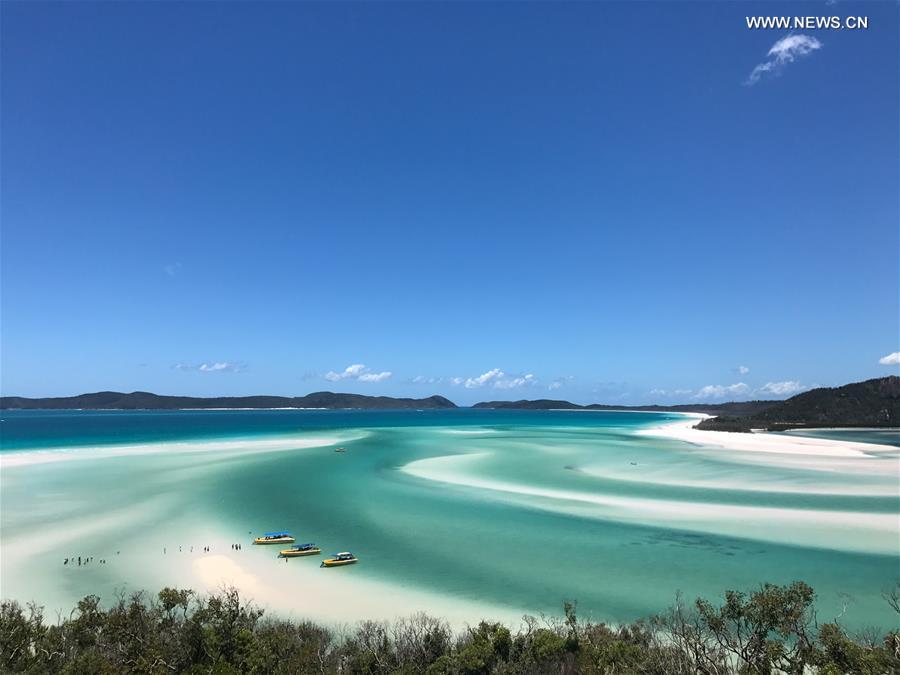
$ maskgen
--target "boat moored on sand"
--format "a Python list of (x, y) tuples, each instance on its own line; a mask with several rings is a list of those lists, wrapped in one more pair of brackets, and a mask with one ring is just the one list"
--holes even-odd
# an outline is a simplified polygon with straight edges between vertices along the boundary
[(295, 542), (297, 540), (288, 531), (281, 531), (279, 532), (270, 532), (266, 533), (261, 537), (256, 538), (253, 543), (258, 545), (279, 544), (290, 544)]
[(348, 565), (358, 562), (358, 558), (349, 552), (341, 552), (335, 554), (333, 557), (323, 560), (320, 567), (334, 567)]
[(280, 551), (280, 556), (285, 558), (306, 556), (311, 555), (317, 555), (321, 553), (321, 549), (312, 543), (307, 543), (305, 544), (296, 545)]

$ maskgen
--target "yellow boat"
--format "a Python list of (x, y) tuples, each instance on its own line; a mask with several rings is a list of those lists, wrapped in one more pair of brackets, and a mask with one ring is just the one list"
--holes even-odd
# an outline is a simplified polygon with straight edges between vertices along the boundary
[(280, 551), (280, 556), (286, 558), (313, 555), (317, 555), (321, 553), (320, 548), (311, 543), (297, 545)]
[(270, 544), (290, 544), (295, 542), (297, 540), (288, 532), (269, 532), (260, 537), (256, 538), (253, 543), (258, 545), (263, 544), (267, 545)]
[(342, 552), (335, 554), (332, 558), (324, 559), (319, 567), (334, 567), (353, 564), (359, 561), (351, 552)]

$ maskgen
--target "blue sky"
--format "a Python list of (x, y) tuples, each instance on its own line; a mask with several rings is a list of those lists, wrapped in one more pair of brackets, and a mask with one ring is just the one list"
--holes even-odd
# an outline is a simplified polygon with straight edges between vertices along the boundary
[[(898, 330), (898, 8), (896, 3), (157, 3), (3, 2), (2, 7), (2, 388), (4, 395), (63, 395), (106, 389), (182, 394), (301, 394), (322, 389), (408, 396), (443, 394), (460, 403), (499, 398), (561, 397), (581, 402), (647, 403), (785, 396), (812, 385), (833, 385), (897, 372)], [(748, 15), (867, 15), (870, 29), (797, 31), (748, 30), (744, 18)]]

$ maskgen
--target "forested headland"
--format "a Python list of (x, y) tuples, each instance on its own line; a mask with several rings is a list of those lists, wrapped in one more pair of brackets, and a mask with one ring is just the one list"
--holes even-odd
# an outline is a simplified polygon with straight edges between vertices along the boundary
[[(5, 599), (0, 606), (0, 667), (3, 673), (196, 673), (313, 673), (469, 675), (545, 673), (759, 675), (778, 673), (860, 674), (875, 675), (900, 672), (900, 632), (897, 628), (853, 634), (840, 625), (840, 618), (819, 619), (814, 611), (815, 592), (807, 584), (799, 582), (783, 586), (767, 584), (748, 592), (727, 591), (722, 601), (677, 599), (667, 612), (618, 627), (580, 619), (575, 604), (565, 603), (562, 617), (525, 617), (517, 629), (486, 620), (456, 632), (441, 618), (418, 614), (391, 622), (363, 621), (352, 626), (336, 627), (269, 616), (230, 588), (208, 595), (166, 587), (155, 596), (142, 592), (119, 596), (106, 607), (97, 596), (84, 597), (70, 613), (51, 619), (38, 606)], [(900, 619), (900, 583), (883, 595)]]

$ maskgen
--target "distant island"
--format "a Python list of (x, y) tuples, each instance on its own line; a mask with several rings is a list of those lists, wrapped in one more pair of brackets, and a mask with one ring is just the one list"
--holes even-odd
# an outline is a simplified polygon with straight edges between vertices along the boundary
[(535, 400), (503, 401), (489, 401), (475, 404), (473, 408), (502, 409), (545, 410), (588, 410), (674, 412), (686, 412), (708, 414), (752, 415), (778, 404), (781, 401), (759, 400), (743, 402), (730, 402), (715, 404), (697, 404), (629, 406), (601, 404), (580, 405), (564, 400), (542, 399)]
[(511, 401), (489, 401), (476, 404), (475, 408), (538, 410), (604, 410), (702, 413), (715, 416), (701, 422), (695, 427), (704, 430), (746, 432), (756, 429), (779, 431), (793, 428), (860, 427), (892, 428), (900, 426), (900, 377), (890, 376), (833, 388), (824, 387), (808, 391), (783, 401), (767, 400), (713, 404), (650, 405), (644, 406), (580, 405), (564, 400), (543, 399)]
[[(699, 423), (696, 428), (704, 430), (743, 432), (759, 429), (776, 431), (794, 428), (837, 427), (900, 427), (900, 377), (890, 376), (833, 388), (814, 389), (783, 401), (765, 400), (711, 404), (698, 404), (629, 406), (599, 404), (581, 405), (564, 400), (547, 399), (479, 402), (472, 407), (480, 409), (634, 411), (701, 413), (714, 416)], [(95, 410), (104, 409), (131, 410), (316, 408), (321, 409), (455, 409), (457, 405), (445, 397), (436, 395), (421, 399), (328, 392), (317, 392), (298, 397), (267, 396), (211, 397), (164, 396), (146, 392), (127, 393), (106, 391), (75, 396), (50, 398), (0, 397), (0, 409), (74, 409)]]
[(753, 429), (765, 429), (771, 431), (780, 431), (797, 428), (848, 427), (866, 427), (887, 428), (900, 426), (900, 376), (890, 376), (850, 384), (835, 388), (824, 387), (808, 391), (750, 414), (740, 415), (723, 415), (704, 420), (695, 427), (705, 430), (740, 432), (749, 432)]
[(0, 397), (0, 409), (79, 409), (158, 410), (250, 408), (255, 409), (280, 408), (377, 409), (433, 409), (456, 408), (456, 404), (445, 398), (437, 395), (420, 399), (373, 396), (346, 393), (316, 392), (301, 397), (257, 396), (204, 398), (181, 396), (166, 396), (145, 392), (126, 393), (107, 391), (68, 397), (46, 398)]

